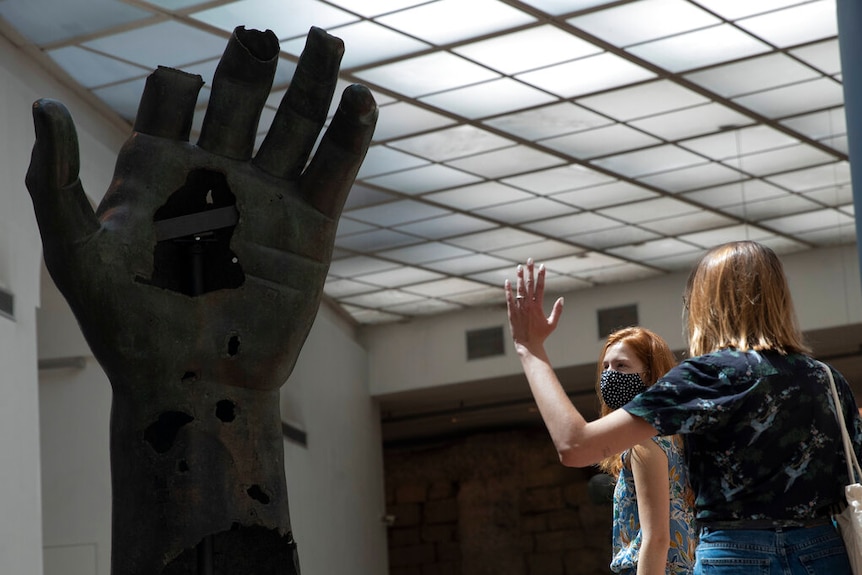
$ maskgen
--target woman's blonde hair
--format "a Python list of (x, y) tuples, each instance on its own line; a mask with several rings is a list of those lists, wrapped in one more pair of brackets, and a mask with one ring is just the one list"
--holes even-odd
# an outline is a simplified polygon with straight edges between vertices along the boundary
[[(655, 333), (643, 327), (636, 326), (621, 329), (610, 334), (607, 339), (599, 357), (596, 381), (596, 389), (600, 405), (600, 410), (602, 417), (614, 411), (602, 401), (600, 390), (600, 377), (603, 370), (604, 357), (611, 346), (621, 343), (625, 344), (629, 349), (643, 364), (646, 371), (640, 375), (645, 385), (650, 388), (659, 378), (670, 370), (677, 361), (665, 340)], [(598, 466), (606, 473), (617, 477), (622, 469), (622, 463), (620, 454), (616, 454), (603, 459)]]
[(684, 299), (686, 331), (690, 355), (695, 356), (726, 348), (748, 351), (774, 350), (784, 354), (796, 352), (810, 353), (798, 325), (788, 284), (780, 261), (774, 251), (764, 245), (751, 241), (738, 241), (720, 245), (709, 250), (694, 267), (688, 279)]

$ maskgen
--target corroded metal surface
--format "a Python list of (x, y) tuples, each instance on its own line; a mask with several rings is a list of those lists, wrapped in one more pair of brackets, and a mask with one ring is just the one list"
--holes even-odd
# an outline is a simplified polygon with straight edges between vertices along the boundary
[(215, 76), (200, 137), (196, 145), (188, 141), (202, 78), (163, 67), (148, 78), (132, 134), (118, 155), (113, 182), (95, 213), (86, 199), (78, 175), (80, 163), (75, 125), (62, 103), (42, 99), (33, 105), (36, 139), (27, 180), (43, 242), (47, 268), (76, 315), (86, 339), (112, 384), (111, 449), (113, 514), (112, 575), (192, 574), (291, 574), (298, 570), (289, 517), (279, 410), (279, 389), (290, 373), (317, 312), (341, 210), (369, 144), (378, 112), (369, 90), (356, 84), (344, 91), (339, 108), (310, 163), (308, 159), (325, 121), (343, 51), (342, 41), (313, 28), (290, 87), (258, 153), (253, 153), (259, 115), (270, 90), (280, 48), (273, 33), (237, 28), (230, 39)]

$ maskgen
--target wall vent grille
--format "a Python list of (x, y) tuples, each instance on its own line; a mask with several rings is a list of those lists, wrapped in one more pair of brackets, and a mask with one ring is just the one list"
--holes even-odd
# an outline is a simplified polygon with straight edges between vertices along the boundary
[(597, 311), (599, 339), (603, 339), (613, 332), (621, 328), (635, 326), (639, 324), (637, 304), (628, 305), (611, 308), (602, 309)]
[(505, 355), (503, 335), (503, 326), (479, 329), (466, 332), (467, 352), (467, 359), (470, 360)]

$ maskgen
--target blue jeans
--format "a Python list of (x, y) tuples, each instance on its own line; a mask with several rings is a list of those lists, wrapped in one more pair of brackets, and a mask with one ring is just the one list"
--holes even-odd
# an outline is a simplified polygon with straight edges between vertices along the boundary
[(696, 553), (695, 575), (851, 575), (851, 569), (843, 540), (835, 527), (828, 524), (814, 527), (800, 528), (785, 528), (754, 530), (734, 529), (702, 529)]

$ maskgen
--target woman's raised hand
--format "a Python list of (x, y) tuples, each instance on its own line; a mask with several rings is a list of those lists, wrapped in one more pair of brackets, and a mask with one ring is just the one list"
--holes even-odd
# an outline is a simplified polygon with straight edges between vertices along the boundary
[(543, 301), (546, 269), (541, 264), (536, 272), (533, 259), (528, 259), (525, 266), (519, 265), (516, 272), (517, 278), (514, 291), (510, 281), (506, 279), (505, 286), (508, 320), (516, 350), (519, 354), (534, 353), (542, 348), (545, 340), (556, 328), (562, 312), (564, 302), (562, 296), (556, 300), (550, 314), (546, 317), (543, 308)]

